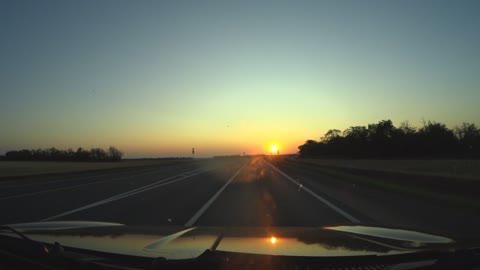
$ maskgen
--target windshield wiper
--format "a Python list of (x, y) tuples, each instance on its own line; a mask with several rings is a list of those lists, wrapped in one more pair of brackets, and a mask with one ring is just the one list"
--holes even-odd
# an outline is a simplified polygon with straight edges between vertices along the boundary
[(96, 260), (97, 258), (88, 257), (84, 255), (65, 252), (63, 247), (57, 242), (56, 242), (49, 248), (44, 244), (38, 241), (33, 240), (26, 235), (12, 227), (5, 225), (0, 226), (0, 231), (13, 233), (21, 239), (12, 238), (6, 235), (4, 236), (12, 239), (3, 239), (0, 248), (0, 256), (5, 258), (0, 265), (10, 262), (14, 269), (20, 266), (20, 269), (25, 268), (22, 266), (28, 266), (33, 269), (32, 265), (37, 269), (89, 269), (92, 267), (85, 267), (92, 261)]
[(77, 269), (81, 270), (86, 269), (148, 269), (154, 259), (119, 255), (67, 247), (66, 249), (57, 242), (53, 244), (46, 244), (36, 241), (19, 231), (9, 226), (0, 226), (0, 232), (7, 232), (12, 233), (19, 237), (14, 237), (10, 235), (0, 234), (1, 239), (0, 244), (0, 268), (7, 266), (8, 269), (44, 269), (48, 270)]
[[(44, 253), (44, 255), (48, 255), (50, 252), (50, 251), (46, 246), (41, 243), (34, 240), (30, 238), (24, 234), (17, 230), (12, 227), (5, 225), (1, 226), (0, 225), (0, 230), (3, 231), (8, 231), (31, 243), (34, 245), (32, 246), (37, 246), (41, 252), (42, 253)], [(57, 243), (56, 243), (56, 244), (60, 245)]]

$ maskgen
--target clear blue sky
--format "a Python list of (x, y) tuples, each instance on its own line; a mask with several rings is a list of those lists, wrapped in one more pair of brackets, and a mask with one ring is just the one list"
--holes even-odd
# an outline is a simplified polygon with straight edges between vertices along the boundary
[(463, 122), (480, 123), (480, 1), (183, 1), (0, 1), (0, 153), (10, 149), (48, 147), (68, 148), (116, 145), (130, 156), (185, 156), (196, 146), (200, 155), (262, 153), (275, 143), (284, 152), (292, 152), (307, 139), (318, 139), (330, 128), (342, 129), (390, 118), (397, 124), (406, 120), (418, 126), (422, 119), (440, 121), (452, 127)]

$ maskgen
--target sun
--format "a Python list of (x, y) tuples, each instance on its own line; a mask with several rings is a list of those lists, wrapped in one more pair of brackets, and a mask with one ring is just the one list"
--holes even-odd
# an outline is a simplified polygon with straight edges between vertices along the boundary
[(276, 145), (272, 145), (271, 147), (271, 151), (274, 153), (276, 153), (278, 151), (278, 147)]
[(277, 238), (273, 236), (270, 238), (270, 242), (273, 244), (276, 244), (277, 242)]

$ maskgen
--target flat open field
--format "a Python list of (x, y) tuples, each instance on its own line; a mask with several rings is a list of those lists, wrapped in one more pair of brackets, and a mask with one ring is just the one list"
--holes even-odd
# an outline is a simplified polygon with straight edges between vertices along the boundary
[(4, 161), (0, 162), (0, 178), (11, 177), (37, 175), (52, 174), (89, 171), (111, 169), (160, 165), (169, 165), (177, 163), (184, 163), (192, 160), (174, 159), (166, 159), (164, 160), (125, 160), (118, 162), (62, 162), (40, 161)]
[(379, 171), (412, 174), (421, 175), (440, 176), (458, 178), (470, 178), (480, 179), (480, 160), (390, 160), (354, 159), (299, 159), (298, 162), (310, 163), (312, 164), (329, 167), (337, 167), (368, 170), (373, 171)]

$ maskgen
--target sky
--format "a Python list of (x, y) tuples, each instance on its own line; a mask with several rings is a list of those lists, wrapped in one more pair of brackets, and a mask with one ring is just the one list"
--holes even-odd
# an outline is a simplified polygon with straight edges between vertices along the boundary
[(450, 127), (466, 122), (480, 124), (480, 5), (479, 1), (246, 1), (8, 1), (0, 0), (0, 153), (14, 149), (55, 147), (63, 149), (114, 146), (124, 151), (127, 157), (191, 156), (191, 149), (195, 146), (197, 156), (269, 153), (270, 145), (277, 145), (281, 153), (294, 153), (308, 138), (317, 140), (329, 129), (339, 129), (391, 119), (398, 126), (403, 120), (420, 127), (422, 120), (440, 121)]

